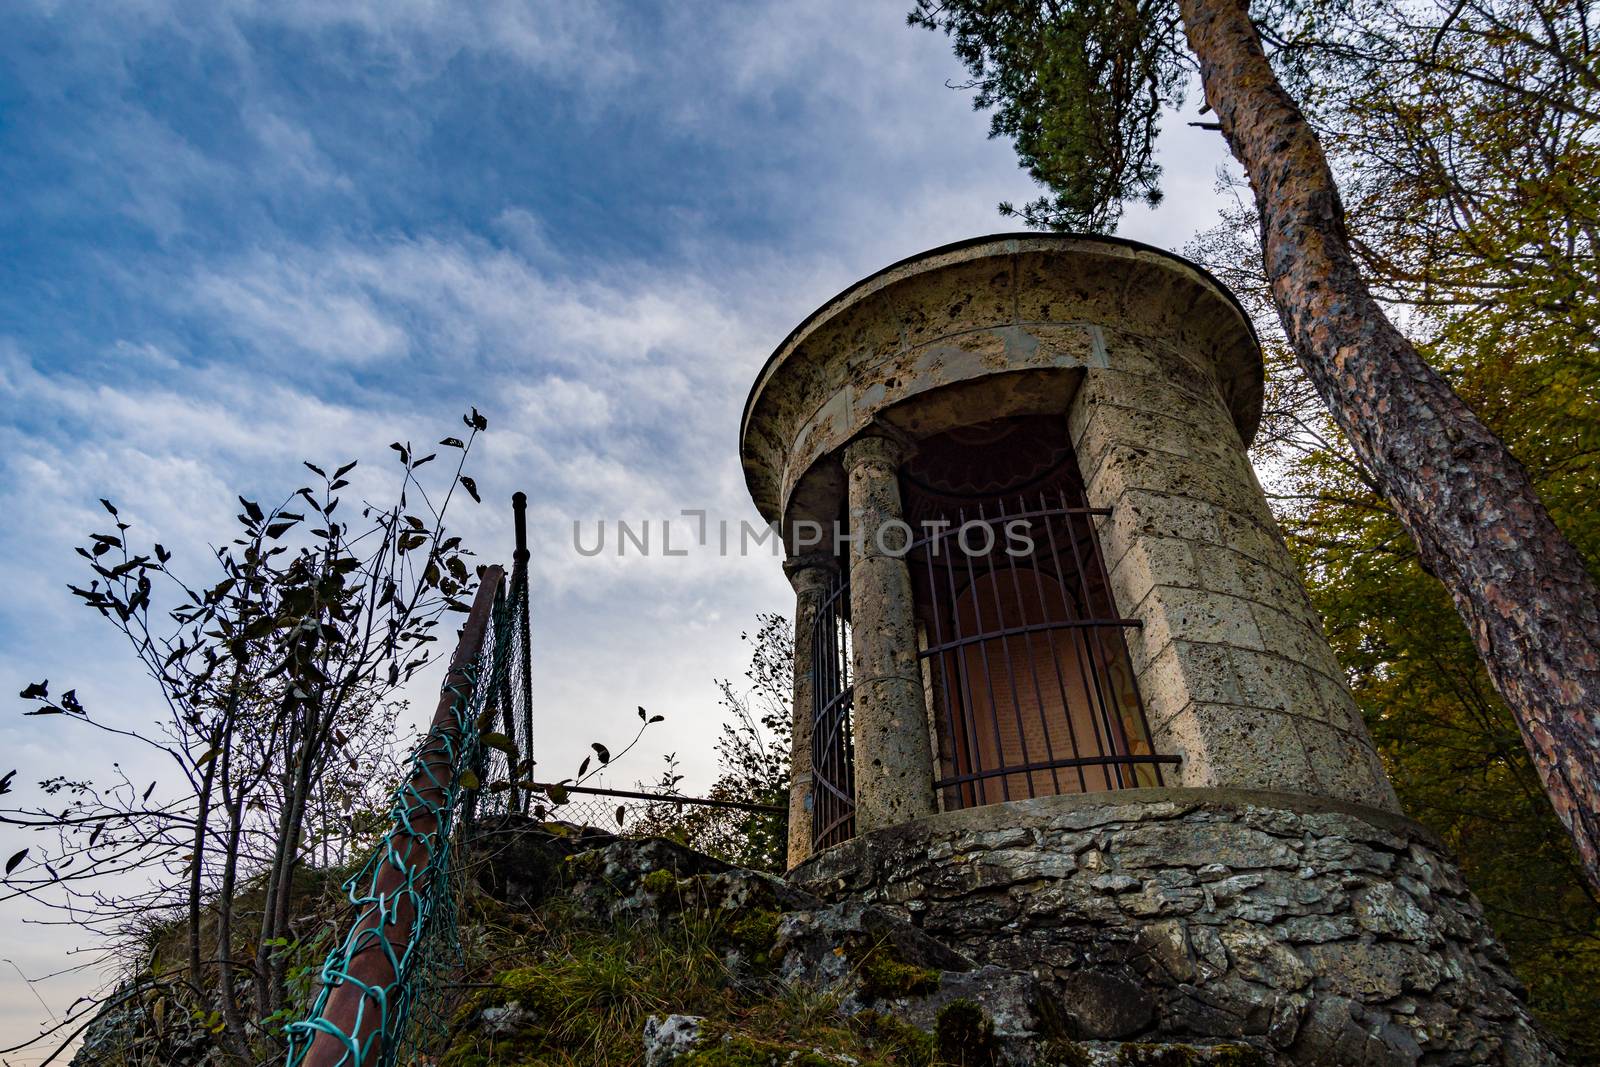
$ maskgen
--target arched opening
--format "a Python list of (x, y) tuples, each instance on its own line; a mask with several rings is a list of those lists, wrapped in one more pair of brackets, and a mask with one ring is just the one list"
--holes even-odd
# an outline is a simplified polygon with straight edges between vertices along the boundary
[(961, 428), (926, 439), (901, 475), (906, 516), (916, 537), (910, 555), (924, 681), (939, 766), (937, 787), (946, 810), (1007, 800), (1161, 784), (1160, 763), (1173, 760), (1154, 754), (1122, 631), (1133, 623), (1115, 610), (1070, 444), (1061, 417), (1025, 416)]

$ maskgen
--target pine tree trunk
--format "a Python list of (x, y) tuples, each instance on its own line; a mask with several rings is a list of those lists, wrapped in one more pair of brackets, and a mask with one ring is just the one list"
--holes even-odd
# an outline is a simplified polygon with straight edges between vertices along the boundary
[(1445, 583), (1499, 691), (1513, 712), (1555, 810), (1571, 833), (1590, 883), (1600, 890), (1600, 593), (1575, 547), (1558, 531), (1521, 465), (1392, 325), (1372, 297), (1349, 250), (1343, 210), (1328, 162), (1312, 127), (1276, 78), (1249, 17), (1247, 0), (1178, 0), (1188, 42), (1199, 61), (1205, 96), (1234, 155), (1246, 169), (1259, 210), (1266, 271), (1280, 318), (1301, 366), (1414, 540), (1424, 565)]

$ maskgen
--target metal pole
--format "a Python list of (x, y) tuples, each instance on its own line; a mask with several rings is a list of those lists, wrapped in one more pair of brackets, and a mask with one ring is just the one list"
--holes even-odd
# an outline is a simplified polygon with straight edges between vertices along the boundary
[[(516, 621), (519, 630), (520, 648), (520, 682), (522, 706), (522, 736), (519, 751), (528, 764), (527, 778), (533, 778), (532, 707), (531, 690), (531, 598), (528, 575), (530, 554), (528, 547), (526, 521), (527, 495), (519, 490), (512, 497), (515, 533), (515, 545), (511, 589), (512, 595), (511, 612), (522, 611), (522, 618)], [(531, 808), (531, 798), (525, 790), (522, 795), (522, 810), (525, 815)]]

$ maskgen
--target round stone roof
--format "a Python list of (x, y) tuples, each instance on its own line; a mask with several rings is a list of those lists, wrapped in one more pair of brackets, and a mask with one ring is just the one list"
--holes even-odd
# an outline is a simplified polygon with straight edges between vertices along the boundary
[(741, 419), (740, 444), (748, 488), (764, 519), (778, 521), (804, 472), (897, 403), (944, 386), (1019, 371), (1041, 373), (1102, 365), (1115, 358), (1122, 339), (1134, 338), (1178, 347), (1209, 362), (1243, 440), (1248, 444), (1260, 420), (1264, 373), (1258, 341), (1249, 317), (1232, 293), (1206, 270), (1179, 256), (1138, 242), (1101, 236), (1025, 232), (990, 235), (942, 246), (897, 262), (851, 285), (808, 316), (778, 346), (756, 377)]

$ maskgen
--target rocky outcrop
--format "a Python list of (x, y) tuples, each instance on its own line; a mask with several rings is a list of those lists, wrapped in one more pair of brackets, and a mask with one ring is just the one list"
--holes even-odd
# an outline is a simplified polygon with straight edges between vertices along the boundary
[(1417, 824), (1383, 812), (1284, 794), (1213, 790), (1136, 790), (1118, 794), (1044, 798), (941, 815), (864, 836), (823, 852), (791, 873), (794, 883), (826, 899), (880, 907), (980, 962), (1031, 975), (1042, 985), (1068, 1036), (1082, 1040), (1150, 1041), (1248, 1039), (1303, 1067), (1397, 1067), (1493, 1064), (1534, 1067), (1559, 1063), (1530, 1021), (1521, 990), (1477, 903), (1437, 841)]
[[(1239, 1043), (1160, 1044), (1088, 1043), (1069, 1041), (1053, 991), (1028, 970), (980, 961), (925, 931), (894, 909), (847, 899), (830, 903), (782, 878), (731, 866), (668, 841), (585, 837), (589, 850), (575, 849), (570, 835), (516, 826), (494, 847), (496, 872), (479, 883), (504, 902), (532, 908), (559, 892), (588, 921), (629, 925), (668, 922), (686, 914), (717, 929), (727, 971), (756, 996), (781, 996), (784, 988), (804, 987), (833, 1005), (836, 1016), (855, 1028), (923, 1048), (923, 1058), (978, 1067), (1090, 1067), (1094, 1064), (1268, 1067), (1275, 1061), (1261, 1050)], [(647, 1067), (851, 1066), (855, 1061), (837, 1051), (760, 1038), (698, 1015), (670, 1014), (649, 1018), (642, 1034)], [(531, 1021), (529, 1005), (501, 997), (482, 1004), (466, 1022), (481, 1035), (498, 1038)]]

